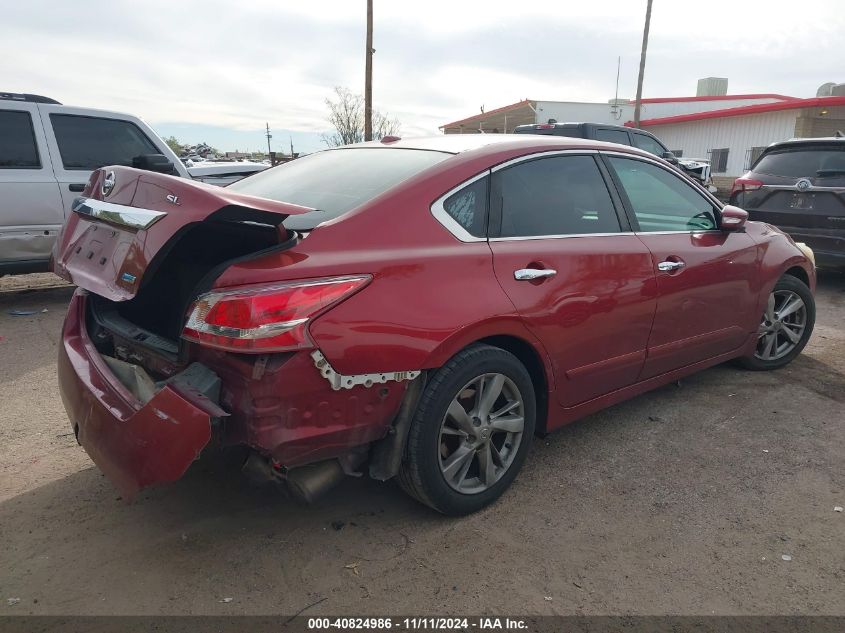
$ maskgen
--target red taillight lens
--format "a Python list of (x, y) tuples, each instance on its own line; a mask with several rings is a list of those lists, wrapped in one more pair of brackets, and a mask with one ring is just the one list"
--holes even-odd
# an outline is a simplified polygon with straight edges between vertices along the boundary
[(200, 296), (194, 305), (182, 335), (187, 340), (232, 351), (256, 352), (284, 351), (312, 347), (307, 331), (308, 320), (357, 291), (370, 280), (370, 275), (310, 280), (298, 282), (241, 288), (223, 292), (211, 292)]
[(744, 177), (740, 177), (735, 180), (732, 187), (731, 194), (732, 196), (736, 193), (748, 191), (754, 191), (759, 189), (764, 185), (761, 181), (754, 179)]

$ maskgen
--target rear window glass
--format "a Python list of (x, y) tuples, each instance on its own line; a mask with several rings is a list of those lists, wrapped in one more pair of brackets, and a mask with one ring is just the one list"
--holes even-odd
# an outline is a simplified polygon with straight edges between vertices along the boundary
[(317, 224), (333, 219), (374, 198), (408, 178), (452, 156), (445, 152), (406, 149), (368, 148), (350, 148), (318, 152), (264, 171), (232, 184), (227, 188), (243, 193), (314, 208), (319, 211), (289, 217), (285, 222), (286, 228), (302, 230), (314, 228)]
[(40, 162), (36, 146), (31, 117), (28, 112), (20, 111), (0, 111), (0, 168), (13, 169), (41, 168)]
[(845, 174), (845, 145), (841, 148), (826, 148), (822, 147), (769, 152), (764, 154), (751, 170), (757, 173), (798, 178)]

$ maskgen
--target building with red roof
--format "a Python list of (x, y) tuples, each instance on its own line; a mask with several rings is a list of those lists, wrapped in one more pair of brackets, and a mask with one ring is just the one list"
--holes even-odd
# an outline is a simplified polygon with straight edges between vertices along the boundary
[[(774, 142), (792, 138), (832, 136), (838, 131), (845, 131), (845, 85), (825, 84), (819, 91), (820, 95), (812, 98), (799, 98), (778, 94), (700, 94), (696, 96), (649, 98), (642, 100), (640, 126), (654, 134), (680, 157), (710, 160), (714, 184), (721, 189), (729, 189), (732, 181), (746, 171), (766, 146)], [(444, 133), (510, 133), (517, 125), (556, 122), (586, 122), (633, 126), (634, 102), (629, 100), (612, 100), (607, 103), (589, 103), (524, 99), (516, 103), (488, 111), (440, 126)], [(725, 91), (728, 81), (720, 80)]]

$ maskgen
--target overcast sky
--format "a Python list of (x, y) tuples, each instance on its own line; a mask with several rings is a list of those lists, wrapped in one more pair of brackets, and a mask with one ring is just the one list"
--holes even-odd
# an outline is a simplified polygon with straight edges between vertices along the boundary
[[(44, 94), (67, 104), (125, 111), (141, 116), (162, 134), (175, 134), (184, 142), (206, 141), (222, 149), (259, 149), (267, 146), (262, 131), (268, 121), (274, 133), (273, 150), (287, 148), (289, 133), (298, 152), (320, 148), (319, 134), (327, 129), (325, 99), (337, 84), (363, 91), (365, 0), (72, 0), (0, 0), (0, 90)], [(437, 133), (439, 125), (526, 98), (546, 100), (605, 101), (614, 95), (617, 55), (622, 57), (619, 97), (634, 97), (646, 0), (621, 0), (504, 2), (496, 0), (375, 0), (374, 100), (376, 107), (399, 118), (405, 136)], [(818, 86), (826, 81), (845, 82), (843, 0), (704, 0), (700, 1), (654, 0), (644, 91), (646, 97), (693, 95), (698, 77), (729, 77), (729, 93), (771, 92), (803, 97), (814, 96)]]

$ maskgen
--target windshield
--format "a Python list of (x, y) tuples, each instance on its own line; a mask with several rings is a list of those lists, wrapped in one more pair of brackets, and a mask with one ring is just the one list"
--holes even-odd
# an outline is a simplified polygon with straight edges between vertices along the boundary
[(798, 178), (805, 177), (845, 176), (845, 147), (835, 148), (816, 147), (814, 148), (791, 149), (771, 152), (764, 154), (752, 169), (756, 173)]
[(232, 184), (227, 188), (243, 193), (314, 208), (314, 212), (288, 217), (284, 225), (290, 229), (306, 230), (328, 220), (333, 219), (372, 199), (410, 177), (450, 157), (452, 154), (434, 151), (406, 149), (368, 148), (364, 147), (321, 151), (262, 172)]

